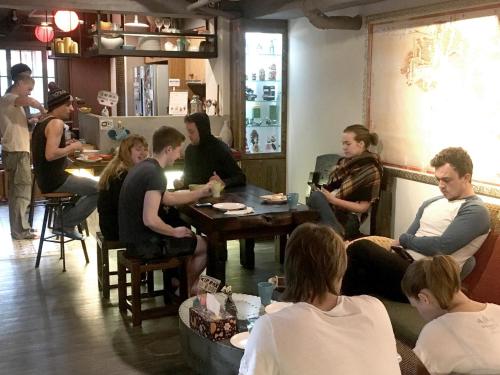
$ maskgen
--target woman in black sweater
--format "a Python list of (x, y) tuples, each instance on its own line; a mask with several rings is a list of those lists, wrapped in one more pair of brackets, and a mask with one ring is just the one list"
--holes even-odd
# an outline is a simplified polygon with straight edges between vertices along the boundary
[(101, 232), (106, 240), (115, 241), (119, 241), (118, 218), (118, 204), (121, 187), (130, 169), (135, 165), (147, 158), (148, 145), (144, 137), (135, 134), (129, 136), (121, 142), (118, 151), (110, 162), (106, 167), (100, 177), (98, 186), (99, 190), (99, 196), (97, 205), (99, 217), (99, 224)]

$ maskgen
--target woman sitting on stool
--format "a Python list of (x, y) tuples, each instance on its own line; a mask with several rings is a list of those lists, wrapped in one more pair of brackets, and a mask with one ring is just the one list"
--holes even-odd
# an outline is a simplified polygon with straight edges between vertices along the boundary
[(144, 137), (135, 134), (129, 136), (122, 141), (116, 154), (101, 174), (98, 186), (99, 192), (99, 196), (97, 205), (99, 216), (99, 224), (101, 232), (106, 240), (111, 241), (119, 241), (118, 216), (118, 206), (120, 191), (123, 183), (130, 169), (135, 165), (147, 158), (148, 145)]
[(402, 289), (411, 303), (428, 323), (422, 330), (417, 341), (414, 351), (431, 375), (452, 373), (471, 374), (500, 374), (500, 306), (488, 303), (479, 303), (468, 298), (461, 290), (461, 280), (458, 266), (451, 256), (438, 255), (428, 259), (418, 260), (409, 266), (401, 282)]
[(364, 220), (373, 201), (379, 198), (382, 167), (377, 154), (368, 151), (369, 146), (378, 144), (378, 137), (376, 133), (370, 133), (368, 129), (361, 125), (351, 125), (344, 129), (342, 140), (342, 146), (345, 157), (340, 160), (330, 174), (329, 183), (312, 192), (309, 201), (309, 206), (320, 211), (321, 222), (330, 226), (347, 240), (353, 239), (359, 236), (360, 218)]

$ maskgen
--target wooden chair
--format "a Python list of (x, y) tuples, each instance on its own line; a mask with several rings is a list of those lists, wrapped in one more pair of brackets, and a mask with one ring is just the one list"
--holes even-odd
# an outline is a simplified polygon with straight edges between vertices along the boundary
[[(185, 257), (172, 257), (160, 259), (145, 263), (144, 260), (127, 255), (124, 250), (119, 250), (117, 258), (118, 268), (118, 286), (119, 308), (122, 315), (127, 315), (127, 310), (131, 311), (132, 317), (132, 322), (134, 326), (141, 325), (143, 320), (165, 316), (177, 315), (179, 306), (188, 296), (188, 288)], [(148, 293), (141, 293), (141, 274), (148, 273), (148, 279), (154, 270), (163, 270), (163, 289), (154, 291), (152, 285), (148, 285)], [(165, 272), (172, 269), (180, 269), (180, 296), (178, 297), (173, 295), (169, 275)], [(150, 298), (163, 295), (165, 306), (155, 307), (147, 309), (142, 309), (142, 299)], [(131, 272), (131, 294), (127, 296), (127, 282), (126, 278), (127, 270)]]
[[(68, 242), (74, 241), (74, 239), (65, 239), (65, 235), (51, 234), (46, 237), (46, 229), (54, 229), (53, 221), (56, 215), (61, 219), (60, 227), (64, 228), (63, 216), (62, 214), (65, 207), (73, 205), (72, 199), (76, 196), (72, 193), (60, 192), (48, 193), (42, 194), (45, 200), (38, 203), (45, 206), (44, 216), (37, 255), (35, 266), (35, 269), (39, 267), (43, 246), (44, 242), (52, 242), (60, 244), (60, 257), (63, 261), (63, 272), (66, 272), (65, 261), (65, 244)], [(85, 240), (81, 240), (82, 247), (87, 265), (89, 262), (85, 241)], [(79, 233), (83, 233), (81, 223), (78, 226)]]
[(110, 241), (105, 239), (101, 232), (96, 232), (97, 252), (97, 262), (98, 284), (99, 290), (102, 291), (103, 298), (110, 299), (110, 289), (118, 287), (118, 284), (111, 284), (111, 276), (118, 275), (118, 271), (110, 271), (109, 252), (111, 250), (116, 250), (125, 249), (125, 245), (118, 241)]

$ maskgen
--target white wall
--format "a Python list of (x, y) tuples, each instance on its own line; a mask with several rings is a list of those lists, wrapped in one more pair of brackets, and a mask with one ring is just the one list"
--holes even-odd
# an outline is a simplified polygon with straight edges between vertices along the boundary
[[(366, 72), (366, 30), (364, 25), (361, 31), (320, 30), (311, 25), (304, 17), (289, 22), (289, 71), (288, 108), (287, 191), (295, 191), (301, 194), (301, 201), (304, 202), (305, 186), (309, 172), (313, 170), (316, 156), (325, 153), (337, 153), (341, 150), (340, 137), (342, 131), (347, 125), (363, 122), (363, 91)], [(407, 229), (422, 201), (440, 193), (435, 186), (402, 179), (397, 179), (393, 219), (393, 235), (401, 233)], [(391, 0), (359, 8), (342, 11), (343, 15), (361, 14), (366, 15), (396, 10), (413, 6), (422, 6), (439, 2), (434, 0)], [(500, 204), (500, 199), (482, 197), (485, 201)]]
[(361, 123), (363, 103), (363, 82), (365, 59), (364, 47), (365, 39), (363, 31), (317, 30), (304, 17), (289, 23), (289, 64), (287, 156), (287, 191), (299, 192), (303, 201), (308, 173), (314, 169), (316, 155), (327, 153), (337, 153), (341, 150), (340, 135), (345, 127), (354, 123)]

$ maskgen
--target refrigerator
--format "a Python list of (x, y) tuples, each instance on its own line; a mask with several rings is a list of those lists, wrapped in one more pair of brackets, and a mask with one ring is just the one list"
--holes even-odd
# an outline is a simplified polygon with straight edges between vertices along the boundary
[(148, 65), (143, 65), (134, 67), (134, 90), (135, 116), (159, 116), (168, 114), (169, 97), (168, 74), (168, 65), (164, 64), (152, 64)]

